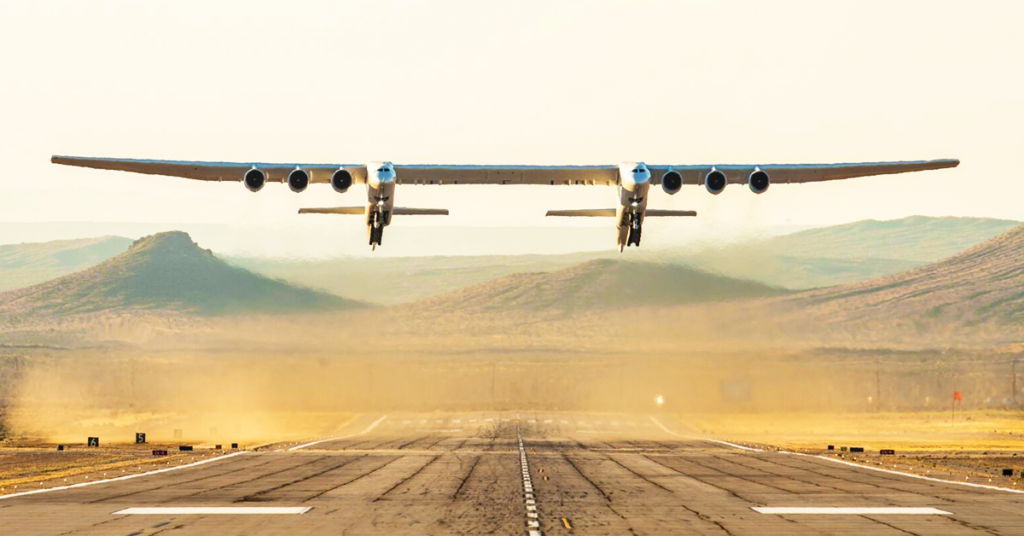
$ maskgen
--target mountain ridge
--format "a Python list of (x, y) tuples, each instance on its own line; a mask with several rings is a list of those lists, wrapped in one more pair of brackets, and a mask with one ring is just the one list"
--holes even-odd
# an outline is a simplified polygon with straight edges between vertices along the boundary
[(264, 313), (328, 310), (365, 307), (365, 303), (349, 300), (266, 277), (225, 263), (208, 250), (200, 248), (186, 233), (174, 231), (144, 237), (134, 241), (128, 250), (87, 269), (30, 287), (0, 294), (0, 313), (8, 315), (64, 315), (114, 310), (163, 311), (202, 315), (216, 315), (259, 312)]

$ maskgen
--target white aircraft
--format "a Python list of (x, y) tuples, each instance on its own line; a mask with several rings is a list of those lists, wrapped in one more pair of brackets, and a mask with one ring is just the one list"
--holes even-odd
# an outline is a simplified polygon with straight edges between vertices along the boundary
[(669, 196), (678, 193), (684, 184), (703, 185), (709, 193), (717, 195), (729, 184), (746, 184), (756, 194), (765, 193), (771, 183), (786, 184), (816, 182), (955, 167), (960, 163), (957, 159), (839, 164), (706, 165), (648, 165), (639, 161), (616, 165), (576, 166), (406, 165), (395, 165), (389, 162), (372, 162), (366, 165), (330, 164), (287, 164), (206, 162), (53, 156), (51, 161), (56, 164), (177, 177), (206, 181), (241, 181), (252, 192), (260, 191), (267, 182), (287, 182), (292, 192), (301, 192), (311, 184), (328, 183), (341, 194), (356, 184), (365, 184), (367, 195), (366, 206), (300, 209), (299, 214), (356, 214), (364, 216), (369, 235), (369, 243), (373, 248), (381, 244), (383, 231), (394, 215), (448, 215), (447, 209), (422, 209), (394, 207), (396, 184), (445, 184), (609, 185), (618, 187), (618, 205), (614, 208), (548, 211), (546, 216), (587, 217), (614, 217), (619, 251), (630, 245), (639, 246), (644, 217), (679, 216), (697, 216), (695, 211), (647, 209), (649, 187), (659, 185)]

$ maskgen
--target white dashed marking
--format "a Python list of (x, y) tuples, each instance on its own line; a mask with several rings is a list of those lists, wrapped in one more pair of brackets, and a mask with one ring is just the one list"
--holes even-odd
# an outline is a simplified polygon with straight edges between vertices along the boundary
[(799, 515), (803, 514), (814, 515), (953, 515), (950, 512), (929, 507), (752, 507), (752, 509), (762, 514), (791, 515)]
[(313, 507), (137, 507), (121, 510), (113, 513), (113, 515), (269, 515), (297, 515), (307, 513)]
[(532, 482), (529, 470), (529, 463), (519, 427), (517, 422), (517, 439), (520, 456), (523, 480), (523, 489), (525, 502), (526, 516), (526, 526), (528, 536), (542, 536)]

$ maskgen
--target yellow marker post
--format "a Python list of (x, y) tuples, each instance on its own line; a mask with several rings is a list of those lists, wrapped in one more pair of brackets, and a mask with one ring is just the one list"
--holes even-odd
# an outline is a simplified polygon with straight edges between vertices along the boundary
[(566, 529), (571, 530), (573, 527), (569, 519), (565, 517), (561, 518), (562, 523)]

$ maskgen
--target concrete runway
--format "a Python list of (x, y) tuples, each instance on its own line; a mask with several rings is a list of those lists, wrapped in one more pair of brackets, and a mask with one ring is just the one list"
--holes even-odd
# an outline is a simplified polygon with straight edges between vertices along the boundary
[[(455, 414), (395, 414), (362, 416), (345, 430), (346, 437), (311, 444), (281, 444), (192, 467), (124, 480), (0, 500), (0, 534), (43, 535), (276, 534), (530, 534), (684, 534), (755, 535), (850, 534), (1024, 534), (1024, 495), (917, 479), (842, 465), (813, 457), (744, 449), (702, 440), (687, 439), (683, 425), (664, 417), (532, 412), (483, 412)], [(930, 507), (949, 514), (922, 515), (870, 513), (764, 515), (752, 507)], [(131, 508), (171, 508), (176, 507), (312, 507), (305, 514), (219, 515), (217, 510), (131, 515), (115, 513)]]

